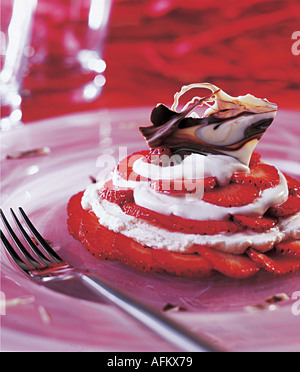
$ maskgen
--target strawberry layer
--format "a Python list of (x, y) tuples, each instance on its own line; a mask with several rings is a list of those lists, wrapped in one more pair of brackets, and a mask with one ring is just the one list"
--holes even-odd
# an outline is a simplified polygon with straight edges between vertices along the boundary
[[(230, 214), (231, 208), (227, 208), (228, 218), (212, 220), (200, 220), (186, 219), (173, 214), (167, 215), (156, 212), (150, 209), (142, 207), (135, 203), (134, 194), (134, 190), (114, 187), (112, 179), (104, 184), (101, 189), (99, 194), (100, 198), (119, 205), (124, 213), (131, 216), (145, 220), (159, 227), (162, 227), (171, 231), (176, 231), (189, 234), (212, 235), (223, 233), (234, 233), (247, 230), (258, 232), (265, 232), (276, 226), (280, 217), (285, 217), (289, 215), (297, 213), (300, 209), (300, 198), (291, 192), (287, 200), (279, 206), (270, 208), (270, 214), (268, 212), (261, 216), (249, 216)], [(232, 186), (242, 187), (237, 184), (232, 184), (225, 187), (225, 191)], [(243, 185), (243, 194), (247, 191), (247, 185)], [(205, 196), (214, 193), (209, 191)], [(282, 205), (287, 207), (282, 209)], [(249, 196), (245, 198), (248, 200)]]
[(260, 253), (252, 248), (246, 250), (246, 254), (238, 256), (217, 251), (206, 245), (193, 245), (192, 253), (186, 254), (176, 253), (153, 249), (148, 246), (144, 246), (120, 233), (116, 233), (100, 224), (94, 212), (84, 210), (81, 206), (82, 192), (71, 198), (68, 205), (68, 225), (69, 233), (76, 239), (80, 240), (84, 246), (91, 254), (100, 259), (111, 260), (118, 260), (139, 270), (151, 272), (164, 272), (177, 275), (196, 278), (201, 278), (209, 276), (216, 272), (237, 279), (244, 279), (252, 276), (262, 269), (278, 275), (282, 275), (297, 271), (300, 267), (300, 240), (292, 240), (276, 245), (274, 250), (269, 254)]
[[(222, 251), (237, 254), (243, 254), (247, 248), (251, 246), (262, 252), (268, 251), (277, 243), (289, 238), (300, 238), (300, 213), (292, 215), (286, 218), (278, 219), (276, 226), (270, 228), (264, 232), (255, 231), (247, 227), (239, 228), (234, 232), (222, 232), (209, 235), (204, 235), (188, 232), (188, 225), (183, 226), (186, 228), (185, 233), (179, 230), (175, 231), (173, 226), (168, 228), (163, 226), (157, 222), (152, 221), (154, 214), (139, 210), (137, 211), (132, 203), (123, 203), (121, 207), (118, 204), (99, 197), (97, 190), (99, 186), (93, 183), (85, 192), (82, 201), (83, 208), (94, 212), (98, 218), (100, 224), (115, 232), (119, 232), (133, 239), (143, 245), (150, 246), (160, 249), (178, 252), (189, 252), (191, 248), (194, 244), (204, 244)], [(233, 220), (229, 222), (235, 229), (239, 222), (234, 222)], [(165, 224), (171, 223), (168, 217), (163, 216)], [(215, 228), (212, 223), (210, 228)], [(246, 219), (245, 223), (250, 223)], [(142, 212), (143, 218), (140, 217)], [(163, 217), (158, 215), (157, 218)]]
[[(92, 209), (99, 219), (100, 224), (116, 232), (120, 232), (142, 244), (172, 251), (189, 251), (193, 244), (207, 244), (220, 250), (237, 254), (242, 254), (250, 246), (255, 248), (262, 252), (270, 250), (276, 243), (289, 238), (300, 238), (300, 208), (299, 181), (286, 177), (273, 166), (263, 163), (258, 154), (254, 154), (249, 165), (249, 172), (224, 172), (231, 175), (228, 185), (218, 185), (217, 179), (209, 178), (209, 182), (203, 182), (204, 190), (203, 195), (196, 194), (191, 195), (185, 190), (179, 193), (174, 189), (164, 191), (158, 179), (153, 187), (153, 180), (142, 178), (133, 171), (135, 162), (139, 161), (145, 156), (144, 152), (134, 154), (134, 161), (130, 158), (122, 161), (113, 173), (113, 177), (107, 182), (90, 185), (85, 192), (82, 201), (83, 209)], [(151, 165), (161, 168), (161, 166), (153, 164)]]
[(225, 220), (229, 215), (262, 216), (270, 208), (286, 201), (288, 197), (288, 188), (286, 180), (282, 173), (280, 173), (280, 181), (278, 185), (261, 190), (257, 186), (232, 183), (224, 187), (217, 186), (212, 190), (199, 197), (196, 195), (186, 195), (176, 196), (164, 193), (155, 192), (151, 187), (143, 184), (137, 184), (134, 190), (134, 197), (135, 203), (142, 207), (149, 209), (167, 216), (173, 214), (186, 219), (197, 220)]
[[(286, 178), (276, 167), (261, 162), (260, 156), (254, 152), (247, 172), (244, 168), (238, 168), (237, 161), (227, 156), (215, 156), (212, 164), (209, 156), (194, 154), (188, 156), (180, 163), (174, 166), (161, 166), (155, 163), (148, 163), (145, 159), (145, 152), (141, 152), (121, 161), (118, 167), (114, 170), (112, 178), (113, 187), (132, 188), (134, 202), (139, 206), (168, 217), (174, 215), (190, 220), (215, 221), (224, 221), (231, 215), (236, 215), (262, 217), (269, 208), (286, 201), (289, 194)], [(205, 178), (193, 179), (200, 168)], [(181, 174), (188, 178), (178, 178)], [(221, 178), (223, 183), (219, 184)], [(194, 171), (195, 166), (198, 171)]]

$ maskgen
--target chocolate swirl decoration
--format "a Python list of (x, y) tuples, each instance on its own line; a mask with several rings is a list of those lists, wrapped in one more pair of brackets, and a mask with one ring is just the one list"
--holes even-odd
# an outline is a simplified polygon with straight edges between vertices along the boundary
[[(139, 129), (151, 149), (161, 146), (168, 146), (173, 153), (185, 154), (192, 153), (229, 155), (248, 165), (255, 147), (262, 136), (273, 121), (277, 111), (277, 105), (265, 99), (260, 99), (248, 94), (244, 96), (232, 97), (214, 85), (207, 83), (197, 83), (182, 87), (181, 91), (175, 94), (173, 104), (171, 108), (161, 104), (155, 107), (151, 114), (152, 125), (148, 127), (140, 127)], [(210, 89), (212, 93), (203, 98), (195, 97), (186, 105), (180, 113), (176, 111), (180, 96), (194, 88), (205, 88)], [(200, 118), (193, 110), (198, 106), (205, 105), (209, 107)]]

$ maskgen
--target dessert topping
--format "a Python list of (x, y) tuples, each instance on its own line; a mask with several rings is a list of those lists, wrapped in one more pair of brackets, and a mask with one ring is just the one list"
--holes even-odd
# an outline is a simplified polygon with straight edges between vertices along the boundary
[[(168, 147), (173, 154), (188, 154), (192, 153), (209, 154), (220, 154), (232, 156), (248, 166), (253, 152), (258, 142), (273, 120), (277, 111), (277, 105), (265, 99), (260, 99), (248, 94), (243, 96), (233, 97), (214, 85), (207, 83), (197, 83), (182, 87), (181, 91), (175, 94), (173, 106), (169, 108), (161, 103), (153, 109), (151, 116), (152, 126), (139, 128), (151, 149), (163, 146)], [(195, 97), (183, 107), (181, 112), (176, 111), (181, 96), (192, 88), (206, 88), (213, 92), (203, 98)], [(205, 105), (209, 107), (200, 118), (195, 111), (196, 107)]]

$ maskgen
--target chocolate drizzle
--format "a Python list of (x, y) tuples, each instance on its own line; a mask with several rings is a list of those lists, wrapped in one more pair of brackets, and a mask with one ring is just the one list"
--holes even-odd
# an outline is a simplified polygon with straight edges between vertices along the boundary
[[(199, 84), (199, 87), (203, 87), (211, 89), (212, 93), (206, 97), (191, 101), (192, 105), (181, 112), (169, 108), (162, 104), (160, 104), (154, 108), (151, 114), (151, 119), (152, 125), (147, 127), (140, 127), (139, 129), (151, 149), (161, 146), (166, 146), (170, 148), (173, 153), (225, 154), (235, 157), (247, 165), (255, 146), (272, 122), (276, 113), (277, 106), (265, 100), (261, 100), (250, 95), (238, 97), (231, 97), (215, 86), (208, 84)], [(201, 106), (206, 103), (209, 107), (202, 117), (195, 117), (190, 114), (197, 106)], [(214, 102), (213, 107), (207, 103), (212, 101)], [(185, 92), (190, 87), (185, 87)]]

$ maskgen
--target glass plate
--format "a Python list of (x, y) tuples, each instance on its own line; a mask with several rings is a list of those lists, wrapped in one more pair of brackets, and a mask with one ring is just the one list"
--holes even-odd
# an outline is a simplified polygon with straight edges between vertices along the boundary
[[(76, 241), (68, 235), (66, 224), (66, 208), (69, 198), (86, 187), (97, 174), (104, 170), (100, 166), (99, 157), (105, 154), (118, 159), (120, 147), (123, 156), (126, 147), (129, 155), (133, 152), (147, 147), (137, 128), (149, 124), (150, 107), (107, 110), (64, 116), (29, 124), (13, 131), (2, 133), (1, 166), (1, 193), (3, 210), (9, 217), (9, 207), (23, 207), (41, 232), (58, 252), (73, 264), (90, 270), (109, 279), (132, 294), (161, 310), (168, 304), (181, 307), (179, 311), (168, 311), (169, 316), (186, 325), (190, 330), (204, 334), (216, 345), (231, 351), (298, 351), (300, 346), (300, 304), (296, 303), (300, 296), (300, 273), (279, 278), (263, 272), (248, 280), (233, 280), (219, 275), (201, 280), (195, 280), (168, 275), (142, 273), (116, 262), (103, 262), (95, 259)], [(168, 344), (111, 305), (65, 296), (35, 284), (18, 272), (8, 259), (1, 245), (1, 299), (7, 303), (1, 302), (1, 350), (46, 351), (176, 351), (174, 347)], [(261, 141), (258, 148), (265, 160), (276, 165), (293, 176), (300, 178), (299, 124), (299, 111), (280, 110), (273, 124)], [(23, 158), (7, 159), (16, 152), (31, 150), (45, 147), (49, 148), (51, 153)], [(284, 293), (289, 297), (285, 300), (271, 305), (265, 299), (279, 293)]]

